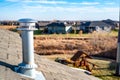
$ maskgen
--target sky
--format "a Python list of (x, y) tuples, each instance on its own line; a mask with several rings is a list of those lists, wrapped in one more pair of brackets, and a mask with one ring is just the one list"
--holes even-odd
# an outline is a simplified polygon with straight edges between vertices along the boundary
[(0, 20), (17, 20), (23, 18), (30, 18), (38, 20), (104, 20), (106, 19), (119, 20), (119, 13), (120, 1), (118, 0), (0, 0)]

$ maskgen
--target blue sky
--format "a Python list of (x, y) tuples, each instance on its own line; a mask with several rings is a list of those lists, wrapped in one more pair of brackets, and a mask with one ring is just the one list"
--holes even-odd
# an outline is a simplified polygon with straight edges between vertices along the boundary
[(0, 0), (0, 20), (17, 20), (21, 18), (32, 18), (38, 20), (100, 20), (107, 19), (118, 20), (119, 18), (119, 5), (120, 1), (118, 0)]

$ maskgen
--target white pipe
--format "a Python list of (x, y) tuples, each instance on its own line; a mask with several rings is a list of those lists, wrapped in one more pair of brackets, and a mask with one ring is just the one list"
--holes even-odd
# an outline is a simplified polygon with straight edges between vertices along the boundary
[(35, 68), (37, 68), (37, 66), (34, 62), (34, 46), (33, 35), (33, 31), (36, 30), (35, 27), (35, 22), (37, 22), (31, 19), (21, 19), (19, 20), (20, 24), (20, 28), (17, 29), (22, 31), (21, 35), (22, 39), (22, 51), (23, 55), (22, 56), (23, 58), (22, 63), (19, 64), (18, 67), (15, 67), (15, 71), (21, 74), (23, 74), (23, 76), (28, 76), (26, 77), (34, 78), (36, 80), (45, 80), (44, 75), (43, 77), (42, 73), (36, 72)]
[(35, 73), (36, 70), (34, 69), (38, 66), (34, 63), (34, 47), (33, 42), (34, 44), (33, 37), (33, 30), (23, 30), (21, 34), (22, 40), (22, 48), (23, 54), (22, 55), (23, 59), (22, 63), (19, 64), (20, 70), (19, 72), (27, 76), (31, 76), (29, 77), (34, 78), (36, 76)]
[(23, 63), (30, 64), (34, 64), (34, 49), (33, 45), (34, 47), (33, 42), (33, 31), (31, 30), (25, 30), (27, 31), (23, 31), (22, 34), (22, 41), (23, 45), (22, 43), (23, 47)]

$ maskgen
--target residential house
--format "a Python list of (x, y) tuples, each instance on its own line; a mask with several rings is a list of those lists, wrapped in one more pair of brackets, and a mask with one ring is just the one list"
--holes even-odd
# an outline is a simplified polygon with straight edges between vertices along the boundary
[(51, 21), (38, 21), (38, 23), (37, 24), (39, 29), (41, 30), (45, 30), (47, 26), (50, 22)]
[(0, 25), (7, 25), (11, 26), (15, 25), (16, 26), (20, 24), (16, 21), (11, 21), (7, 20), (5, 21), (0, 21)]
[(81, 25), (80, 21), (75, 21), (71, 24), (73, 25), (73, 30), (80, 30), (80, 23)]
[(84, 21), (80, 23), (79, 29), (83, 31), (83, 32), (87, 32), (87, 26), (88, 28), (91, 22), (89, 21)]
[(106, 19), (108, 20), (102, 20), (102, 22), (104, 22), (110, 25), (112, 26), (110, 27), (114, 30), (117, 26), (118, 28), (117, 21), (114, 21), (110, 19)]
[(53, 33), (58, 33), (56, 34), (63, 33), (70, 33), (72, 30), (72, 26), (70, 25), (66, 22), (54, 21), (56, 22), (52, 22), (49, 24), (47, 26), (48, 33), (52, 34)]
[(108, 24), (101, 21), (84, 21), (82, 22), (81, 23), (79, 27), (80, 27), (80, 31), (81, 29), (82, 31), (87, 33), (95, 31), (99, 31), (97, 32), (102, 31), (110, 32), (111, 30), (111, 25)]
[(87, 30), (88, 32), (97, 31), (99, 32), (100, 31), (110, 32), (112, 27), (112, 26), (108, 24), (101, 21), (94, 21), (90, 23), (89, 27), (87, 27)]

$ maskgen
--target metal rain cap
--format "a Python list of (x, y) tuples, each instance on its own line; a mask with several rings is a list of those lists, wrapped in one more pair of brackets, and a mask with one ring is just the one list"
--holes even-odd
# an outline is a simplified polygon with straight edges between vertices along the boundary
[(25, 23), (33, 23), (38, 22), (36, 20), (28, 18), (22, 18), (24, 19), (19, 19), (18, 22)]

